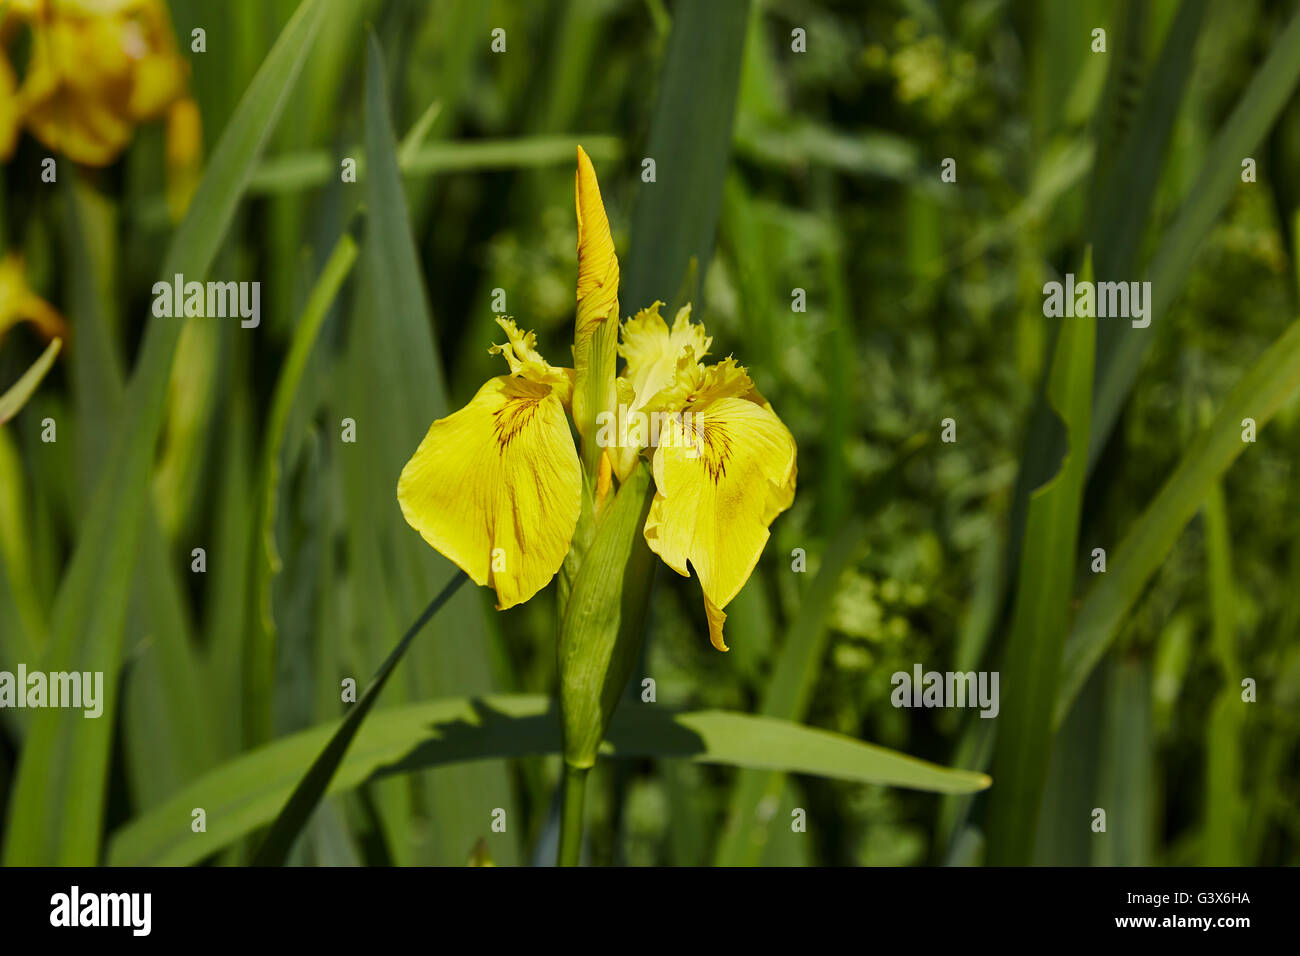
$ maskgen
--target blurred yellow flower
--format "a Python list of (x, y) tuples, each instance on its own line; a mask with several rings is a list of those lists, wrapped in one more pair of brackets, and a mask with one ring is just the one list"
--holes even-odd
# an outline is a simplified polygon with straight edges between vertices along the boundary
[(66, 324), (60, 314), (42, 298), (30, 289), (26, 281), (23, 260), (17, 255), (9, 254), (0, 259), (0, 339), (12, 327), (22, 321), (31, 322), (46, 339), (67, 338)]
[(22, 123), (22, 112), (17, 94), (17, 83), (13, 69), (2, 49), (0, 49), (0, 161), (5, 160), (12, 155)]
[[(741, 367), (730, 358), (708, 366), (701, 363), (712, 341), (684, 307), (669, 328), (656, 303), (618, 326), (618, 263), (595, 172), (581, 148), (575, 185), (578, 226), (577, 310), (573, 370), (550, 366), (536, 350), (534, 334), (520, 332), (511, 319), (497, 318), (509, 341), (492, 349), (506, 358), (511, 374), (490, 379), (464, 409), (433, 423), (399, 478), (397, 497), (407, 522), (480, 585), (496, 589), (500, 610), (528, 600), (557, 573), (569, 553), (583, 510), (584, 477), (597, 515), (614, 477), (624, 482), (644, 455), (650, 462), (656, 491), (642, 532), (649, 548), (680, 574), (700, 576), (712, 645), (723, 651), (724, 609), (752, 573), (767, 539), (771, 522), (793, 502), (796, 470), (795, 440)], [(626, 427), (629, 419), (658, 415), (663, 427)], [(581, 461), (564, 412), (571, 412), (584, 447)], [(621, 375), (615, 375), (618, 354), (626, 361)]]
[(160, 0), (11, 0), (3, 22), (6, 39), (15, 23), (25, 22), (31, 29), (31, 55), (20, 86), (6, 56), (0, 52), (0, 159), (11, 155), (20, 125), (24, 125), (48, 148), (87, 166), (104, 166), (114, 161), (129, 143), (137, 125), (165, 117), (168, 121), (169, 200), (173, 210), (192, 193), (201, 154), (201, 133), (196, 106), (188, 94), (188, 66), (177, 50), (166, 8)]

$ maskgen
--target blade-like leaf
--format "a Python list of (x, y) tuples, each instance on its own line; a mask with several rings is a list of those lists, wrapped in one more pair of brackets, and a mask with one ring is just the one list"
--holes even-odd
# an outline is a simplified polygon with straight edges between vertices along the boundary
[[(594, 160), (618, 160), (623, 148), (616, 137), (595, 134), (586, 136), (542, 136), (495, 140), (477, 140), (470, 142), (404, 144), (398, 158), (400, 171), (407, 176), (428, 176), (439, 173), (512, 169), (571, 164), (576, 146), (581, 144)], [(330, 152), (316, 151), (281, 155), (267, 160), (257, 171), (249, 185), (252, 194), (273, 193), (317, 187), (338, 175), (338, 161)], [(363, 180), (367, 171), (363, 156), (357, 163), (358, 180)], [(348, 155), (357, 156), (355, 148)]]
[(249, 626), (248, 651), (250, 659), (246, 672), (251, 685), (245, 694), (248, 723), (256, 727), (269, 725), (274, 664), (275, 626), (271, 611), (271, 583), (281, 564), (274, 533), (275, 512), (281, 476), (281, 459), (290, 409), (320, 329), (357, 257), (357, 244), (350, 234), (345, 233), (339, 239), (309, 295), (294, 330), (291, 347), (276, 383), (264, 436), (260, 472), (261, 496), (257, 506), (252, 567), (252, 620)]
[(51, 367), (61, 348), (62, 339), (54, 338), (40, 356), (13, 385), (0, 395), (0, 425), (4, 424), (14, 417), (27, 402)]
[[(340, 451), (350, 567), (349, 600), (364, 614), (352, 627), (361, 650), (376, 657), (388, 650), (375, 637), (401, 629), (456, 572), (454, 566), (427, 545), (404, 521), (396, 500), (397, 477), (432, 422), (451, 411), (406, 196), (398, 166), (381, 50), (372, 36), (365, 70), (366, 222), (361, 279), (366, 283), (347, 333), (343, 388), (332, 398), (339, 417), (355, 418), (359, 440)], [(460, 864), (476, 842), (483, 806), (510, 808), (511, 782), (502, 763), (437, 770), (416, 780), (392, 781), (373, 790), (388, 849), (395, 863)], [(482, 592), (465, 587), (450, 601), (440, 620), (456, 642), (419, 642), (379, 707), (460, 694), (488, 694), (498, 689), (492, 664), (493, 636), (488, 629)], [(492, 849), (498, 863), (513, 863), (517, 851), (513, 836)], [(411, 813), (427, 818), (426, 839), (411, 839)], [(487, 322), (466, 334), (488, 337), (496, 328)]]
[[(861, 490), (858, 514), (843, 524), (825, 549), (821, 565), (788, 630), (763, 698), (762, 711), (765, 716), (797, 721), (803, 719), (825, 659), (827, 636), (826, 622), (840, 577), (852, 560), (865, 532), (865, 523), (893, 497), (893, 491), (902, 474), (926, 442), (917, 438), (900, 449), (891, 465), (867, 489)], [(760, 862), (772, 817), (759, 809), (781, 794), (783, 783), (780, 774), (745, 771), (738, 775), (732, 789), (725, 829), (716, 849), (715, 863), (722, 866), (754, 865)]]
[[(678, 713), (650, 705), (618, 711), (601, 752), (612, 757), (678, 757), (700, 762), (776, 770), (937, 792), (972, 792), (988, 786), (989, 778), (979, 773), (952, 770), (841, 735), (771, 718), (721, 711)], [(131, 822), (113, 835), (109, 860), (112, 865), (184, 865), (198, 862), (273, 817), (310, 762), (340, 728), (333, 723), (283, 738), (238, 758), (213, 771), (161, 807)], [(340, 792), (377, 776), (464, 761), (558, 753), (561, 747), (560, 723), (551, 700), (536, 694), (442, 700), (378, 711), (363, 725), (327, 790)], [(207, 832), (193, 834), (188, 825), (190, 808), (201, 805), (207, 810)]]
[(462, 571), (435, 598), (406, 633), (378, 670), (361, 698), (349, 712), (290, 796), (288, 801), (276, 818), (254, 861), (254, 865), (272, 866), (283, 864), (296, 838), (314, 811), (367, 715), (415, 636), (468, 578)]
[(1099, 358), (1090, 460), (1095, 463), (1126, 400), (1157, 329), (1163, 326), (1169, 311), (1188, 278), (1198, 248), (1240, 184), (1240, 158), (1251, 155), (1288, 102), (1300, 79), (1300, 10), (1277, 40), (1208, 150), (1199, 173), (1174, 221), (1164, 232), (1164, 238), (1150, 266), (1151, 298), (1148, 307), (1152, 325), (1147, 328), (1120, 327), (1115, 330), (1119, 340), (1111, 352)]
[(655, 161), (655, 182), (640, 182), (633, 216), (628, 264), (620, 298), (626, 311), (640, 309), (656, 300), (670, 301), (691, 259), (697, 258), (701, 281), (712, 253), (722, 198), (740, 78), (749, 5), (748, 0), (712, 0), (678, 5), (674, 17), (645, 154)]
[(1226, 495), (1220, 482), (1215, 482), (1203, 509), (1207, 566), (1206, 573), (1211, 619), (1211, 643), (1224, 683), (1210, 709), (1206, 725), (1205, 800), (1201, 855), (1204, 866), (1240, 866), (1249, 863), (1246, 829), (1251, 808), (1242, 789), (1245, 765), (1242, 744), (1245, 716), (1250, 707), (1242, 701), (1237, 681), (1244, 671), (1238, 661), (1235, 636), (1237, 605), (1232, 567), (1232, 548)]
[[(764, 716), (789, 720), (802, 720), (825, 656), (827, 637), (826, 619), (840, 578), (862, 540), (864, 525), (862, 518), (855, 518), (844, 525), (825, 551), (820, 568), (801, 604), (797, 615), (789, 630), (764, 696), (762, 709)], [(780, 794), (783, 782), (779, 774), (748, 771), (738, 775), (733, 787), (726, 824), (717, 849), (715, 863), (721, 866), (755, 865), (760, 861), (766, 839), (769, 816), (760, 811), (764, 801)]]
[(1141, 659), (1115, 654), (1108, 663), (1100, 736), (1100, 757), (1094, 805), (1106, 811), (1106, 829), (1091, 835), (1092, 864), (1102, 866), (1150, 866), (1155, 843), (1156, 749), (1152, 731), (1150, 669)]
[[(1058, 475), (1030, 495), (1011, 631), (1001, 669), (1000, 692), (1001, 706), (993, 768), (998, 787), (992, 792), (988, 814), (988, 862), (995, 864), (1025, 864), (1031, 861), (1036, 823), (1051, 752), (1051, 721), (1062, 652), (1066, 636), (1087, 459), (1096, 323), (1094, 318), (1063, 319), (1047, 389), (1047, 400), (1064, 424), (1068, 447)], [(1091, 260), (1085, 260), (1083, 279), (1092, 282)]]
[[(116, 688), (120, 668), (125, 608), (145, 500), (150, 491), (149, 472), (162, 420), (169, 376), (182, 323), (174, 319), (154, 317), (149, 322), (139, 363), (125, 396), (122, 418), (128, 425), (117, 432), (57, 599), (46, 665), (50, 670), (103, 672), (105, 688)], [(73, 709), (44, 709), (35, 715), (21, 756), (10, 801), (4, 856), (5, 865), (86, 865), (98, 861), (103, 824), (105, 789), (118, 695), (109, 692), (101, 718), (89, 720)], [(328, 0), (304, 0), (263, 63), (221, 138), (185, 219), (171, 241), (160, 275), (203, 280), (224, 237), (248, 180), (310, 48)]]
[(1065, 649), (1060, 693), (1055, 711), (1055, 725), (1059, 726), (1082, 686), (1115, 637), (1121, 621), (1173, 547), (1183, 528), (1204, 502), (1213, 485), (1243, 451), (1251, 446), (1241, 440), (1242, 419), (1252, 418), (1260, 430), (1300, 385), (1300, 322), (1293, 322), (1238, 381), (1209, 426), (1197, 436), (1157, 495), (1128, 532), (1111, 559), (1108, 570), (1090, 590), (1077, 617)]

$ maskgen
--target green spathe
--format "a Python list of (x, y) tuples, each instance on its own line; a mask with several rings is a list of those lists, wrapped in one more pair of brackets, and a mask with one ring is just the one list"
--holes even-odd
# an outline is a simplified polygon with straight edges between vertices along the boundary
[(651, 501), (652, 484), (649, 467), (643, 462), (630, 474), (600, 520), (593, 540), (576, 575), (564, 612), (559, 645), (560, 702), (566, 763), (575, 768), (590, 768), (640, 649), (654, 568), (654, 557), (641, 534)]

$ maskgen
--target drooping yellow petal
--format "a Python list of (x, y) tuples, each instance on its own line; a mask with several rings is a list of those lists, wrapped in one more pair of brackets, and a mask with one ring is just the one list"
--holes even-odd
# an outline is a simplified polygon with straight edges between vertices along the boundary
[(500, 610), (526, 601), (549, 582), (564, 561), (577, 523), (581, 500), (581, 471), (565, 413), (551, 386), (511, 375), (490, 379), (465, 408), (433, 423), (399, 478), (398, 499), (405, 519), (429, 544), (464, 570), (475, 583), (495, 589)]
[(615, 371), (616, 367), (619, 267), (612, 236), (594, 169), (585, 151), (578, 146), (575, 180), (575, 199), (578, 239), (577, 245), (578, 275), (576, 290), (577, 303), (573, 352), (575, 373), (573, 407), (574, 423), (583, 442), (583, 456), (589, 475), (595, 475), (602, 452), (595, 439), (601, 415), (613, 415), (615, 407)]
[[(727, 650), (722, 633), (725, 606), (735, 597), (753, 570), (769, 536), (768, 525), (793, 499), (796, 471), (796, 446), (792, 435), (772, 410), (744, 397), (728, 396), (702, 403), (673, 418), (654, 455), (653, 470), (657, 490), (644, 529), (647, 545), (678, 573), (689, 577), (688, 563), (701, 581), (709, 622), (711, 643), (720, 650)], [(739, 383), (734, 364), (707, 377), (712, 388)]]
[(68, 335), (66, 324), (61, 316), (51, 305), (28, 287), (22, 258), (10, 253), (0, 260), (0, 338), (11, 327), (21, 321), (28, 321), (35, 325), (45, 338), (52, 339), (57, 337), (66, 339)]
[(476, 584), (494, 587), (500, 610), (527, 601), (555, 575), (569, 550), (581, 507), (582, 474), (564, 408), (571, 388), (570, 370), (553, 367), (537, 352), (534, 333), (521, 331), (511, 319), (499, 316), (497, 323), (506, 332), (507, 343), (490, 348), (505, 357), (512, 374), (488, 380), (466, 407), (433, 423), (399, 478), (398, 500), (406, 520), (428, 543), (464, 570)]

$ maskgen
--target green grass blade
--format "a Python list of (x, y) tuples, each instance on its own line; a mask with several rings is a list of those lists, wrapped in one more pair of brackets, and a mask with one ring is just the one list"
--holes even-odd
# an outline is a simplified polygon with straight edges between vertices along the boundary
[[(1125, 280), (1136, 262), (1175, 124), (1195, 61), (1194, 55), (1208, 0), (1183, 0), (1140, 99), (1128, 133), (1110, 164), (1099, 164), (1099, 172), (1091, 190), (1089, 240), (1094, 251), (1096, 275), (1102, 280)], [(1108, 354), (1103, 344), (1113, 323), (1098, 330), (1098, 359)]]
[(462, 571), (439, 593), (405, 634), (376, 673), (366, 691), (349, 712), (290, 796), (288, 801), (276, 818), (265, 840), (253, 861), (253, 865), (268, 866), (282, 866), (296, 838), (308, 821), (325, 792), (359, 729), (397, 665), (418, 633), (447, 602), (467, 579)]
[(16, 444), (10, 431), (0, 429), (0, 656), (7, 663), (36, 659), (48, 640), (48, 624), (45, 607), (39, 599), (32, 583), (30, 522), (31, 496)]
[(1242, 733), (1246, 706), (1240, 696), (1239, 678), (1244, 672), (1237, 660), (1235, 636), (1236, 599), (1232, 570), (1232, 549), (1226, 498), (1221, 483), (1214, 483), (1204, 507), (1207, 590), (1210, 605), (1211, 644), (1224, 684), (1209, 712), (1206, 730), (1205, 803), (1200, 862), (1208, 866), (1240, 866), (1250, 862), (1245, 856), (1247, 841), (1246, 825), (1249, 806), (1242, 791), (1243, 771)]
[[(988, 862), (999, 865), (1031, 862), (1036, 820), (1047, 775), (1052, 735), (1051, 721), (1062, 652), (1066, 636), (1087, 459), (1096, 325), (1095, 318), (1064, 319), (1049, 376), (1047, 400), (1065, 426), (1068, 448), (1058, 475), (1030, 495), (1011, 630), (1001, 670), (1001, 708), (992, 772), (999, 785), (991, 794), (988, 821)], [(1092, 281), (1091, 260), (1085, 260), (1083, 278)]]
[[(439, 173), (526, 168), (572, 164), (577, 144), (581, 144), (594, 160), (618, 160), (623, 152), (618, 137), (594, 134), (585, 136), (554, 135), (444, 143), (405, 143), (398, 155), (400, 172), (406, 176), (428, 176)], [(339, 161), (333, 154), (322, 150), (279, 155), (269, 159), (258, 169), (249, 186), (252, 194), (269, 194), (317, 187), (339, 176)], [(364, 158), (359, 156), (357, 166), (358, 181), (364, 180), (366, 165)], [(356, 156), (359, 150), (354, 148), (348, 155)], [(412, 130), (417, 134), (428, 131)]]
[[(126, 649), (122, 690), (124, 762), (132, 801), (137, 808), (150, 807), (211, 766), (217, 758), (216, 738), (219, 715), (213, 710), (186, 614), (186, 601), (176, 568), (168, 561), (169, 539), (165, 539), (155, 513), (157, 494), (147, 506), (128, 614), (128, 633), (141, 637)], [(120, 415), (124, 390), (123, 373), (111, 344), (111, 330), (105, 305), (113, 271), (120, 265), (114, 241), (115, 218), (111, 206), (78, 178), (64, 189), (67, 266), (77, 346), (72, 354), (83, 495), (93, 493), (93, 478), (100, 473)]]
[[(354, 607), (365, 609), (366, 623), (357, 638), (364, 647), (378, 627), (398, 628), (417, 615), (431, 594), (452, 578), (455, 567), (432, 549), (405, 522), (396, 503), (397, 477), (432, 422), (451, 411), (396, 155), (396, 139), (390, 119), (381, 52), (372, 37), (366, 75), (366, 229), (364, 243), (366, 292), (348, 333), (345, 388), (337, 403), (340, 415), (356, 418), (359, 436), (357, 444), (341, 446), (345, 497)], [(380, 815), (396, 862), (463, 864), (493, 807), (510, 807), (511, 782), (502, 763), (437, 770), (414, 781), (393, 781), (411, 794), (385, 793), (385, 807), (406, 807), (428, 819), (427, 841), (415, 843), (400, 808)], [(497, 690), (497, 680), (489, 655), (493, 637), (486, 626), (483, 591), (467, 587), (451, 601), (442, 618), (456, 642), (423, 642), (414, 648), (400, 680), (390, 690), (386, 704)], [(506, 865), (518, 855), (513, 836), (493, 847), (494, 859)], [(466, 334), (483, 336), (485, 346), (497, 329), (487, 320)]]
[[(136, 645), (125, 650), (123, 690), (123, 749), (133, 805), (140, 808), (152, 806), (211, 766), (217, 760), (217, 725), (222, 713), (213, 702), (201, 668), (186, 613), (185, 596), (176, 567), (169, 563), (167, 544), (151, 508), (145, 513), (129, 615), (129, 634), (140, 636)], [(180, 573), (189, 574), (188, 565), (182, 564)]]
[[(1090, 832), (1093, 864), (1104, 866), (1151, 866), (1155, 837), (1157, 763), (1151, 712), (1150, 667), (1137, 657), (1114, 655), (1108, 669), (1102, 718), (1100, 754), (1095, 806), (1106, 811), (1106, 832)], [(1086, 827), (1092, 825), (1090, 820), (1079, 820), (1076, 825)]]
[(62, 339), (54, 338), (38, 358), (16, 382), (0, 395), (0, 426), (13, 418), (28, 401), (52, 366), (62, 346)]
[(1293, 322), (1237, 382), (1211, 424), (1197, 436), (1153, 501), (1139, 517), (1108, 561), (1108, 570), (1090, 590), (1077, 617), (1065, 650), (1060, 694), (1055, 711), (1055, 725), (1060, 725), (1087, 677), (1111, 645), (1121, 621), (1173, 547), (1185, 525), (1200, 508), (1213, 485), (1248, 445), (1241, 440), (1242, 420), (1250, 417), (1261, 430), (1300, 384), (1300, 322)]
[(1091, 457), (1094, 462), (1112, 430), (1153, 339), (1153, 332), (1161, 327), (1189, 275), (1198, 248), (1240, 184), (1241, 158), (1251, 155), (1288, 102), (1300, 78), (1300, 12), (1295, 13), (1208, 150), (1199, 173), (1174, 221), (1169, 226), (1149, 269), (1152, 294), (1149, 306), (1152, 324), (1149, 328), (1122, 328), (1116, 331), (1120, 339), (1112, 353), (1099, 362)]
[(358, 255), (357, 244), (350, 234), (345, 233), (338, 241), (310, 293), (294, 330), (290, 350), (276, 383), (266, 427), (260, 467), (261, 498), (258, 503), (254, 537), (256, 542), (252, 565), (254, 601), (248, 635), (247, 661), (245, 669), (248, 685), (242, 696), (248, 727), (266, 729), (270, 727), (275, 663), (275, 626), (271, 606), (272, 579), (280, 571), (281, 563), (275, 540), (275, 517), (281, 477), (281, 459), (290, 411), (318, 334)]
[[(630, 237), (630, 253), (619, 299), (627, 313), (658, 300), (670, 302), (693, 257), (699, 262), (698, 278), (702, 283), (713, 248), (723, 193), (742, 64), (749, 0), (717, 0), (713, 2), (680, 4), (675, 11), (658, 94), (644, 157), (656, 160), (656, 182), (639, 184)], [(699, 302), (694, 289), (689, 298)]]
[[(1127, 113), (1129, 90), (1142, 68), (1141, 42), (1148, 31), (1149, 11), (1141, 4), (1127, 5), (1123, 22), (1112, 32), (1113, 45), (1107, 87), (1093, 124), (1096, 139), (1086, 235), (1093, 248), (1096, 275), (1105, 280), (1127, 279), (1137, 267), (1136, 256), (1147, 225), (1159, 174), (1164, 166), (1174, 124), (1186, 87), (1202, 17), (1203, 0), (1186, 0), (1180, 7), (1150, 78), (1143, 90), (1134, 117)], [(1041, 395), (1034, 405), (1029, 422), (1013, 508), (1009, 567), (1018, 567), (1028, 493), (1055, 473), (1055, 422)], [(1099, 393), (1113, 353), (1125, 336), (1148, 336), (1152, 329), (1117, 328), (1113, 321), (1098, 327), (1095, 368), (1095, 390)], [(1090, 472), (1110, 430), (1100, 430), (1094, 408), (1093, 433), (1089, 451)], [(1056, 110), (1049, 97), (1039, 105)], [(1053, 64), (1048, 79), (1060, 73)], [(1059, 64), (1059, 59), (1049, 59), (1046, 63)]]
[[(825, 656), (827, 640), (826, 620), (840, 577), (852, 559), (865, 533), (862, 518), (855, 518), (844, 525), (826, 549), (820, 568), (800, 606), (799, 611), (786, 636), (763, 699), (762, 712), (765, 717), (795, 720), (803, 718)], [(733, 786), (725, 827), (715, 855), (716, 866), (756, 865), (761, 858), (769, 819), (759, 808), (767, 798), (780, 795), (783, 784), (780, 774), (753, 771), (739, 774)]]
[[(603, 753), (616, 758), (677, 757), (699, 762), (767, 769), (938, 792), (974, 792), (990, 783), (983, 774), (952, 770), (838, 734), (771, 718), (721, 711), (676, 713), (656, 705), (621, 709), (614, 717)], [(111, 865), (184, 865), (197, 862), (271, 819), (313, 759), (339, 729), (333, 722), (277, 740), (216, 769), (159, 808), (132, 821), (113, 835), (109, 858)], [(540, 695), (505, 695), (485, 698), (454, 698), (377, 711), (365, 722), (326, 790), (332, 793), (355, 787), (374, 776), (410, 771), (453, 762), (559, 753), (562, 744), (559, 721), (552, 700)], [(207, 809), (207, 831), (195, 834), (188, 827), (189, 809), (201, 805)], [(480, 829), (486, 831), (491, 821), (485, 812)]]
[[(163, 416), (169, 375), (181, 327), (176, 319), (154, 318), (149, 322), (138, 365), (124, 399), (122, 419), (131, 425), (117, 432), (57, 599), (46, 666), (53, 671), (103, 671), (105, 687), (115, 687), (120, 670), (125, 606), (143, 512), (150, 489), (149, 470)], [(103, 826), (105, 790), (116, 709), (115, 694), (109, 693), (101, 719), (85, 719), (79, 711), (47, 709), (34, 716), (15, 778), (5, 830), (5, 865), (87, 865), (98, 861)], [(187, 280), (203, 280), (223, 239), (245, 186), (307, 54), (326, 3), (304, 0), (256, 75), (218, 145), (186, 217), (170, 243), (160, 275), (184, 274)]]

